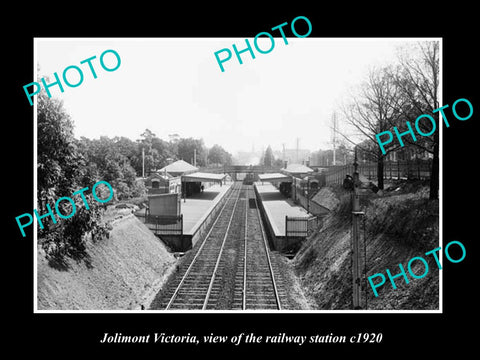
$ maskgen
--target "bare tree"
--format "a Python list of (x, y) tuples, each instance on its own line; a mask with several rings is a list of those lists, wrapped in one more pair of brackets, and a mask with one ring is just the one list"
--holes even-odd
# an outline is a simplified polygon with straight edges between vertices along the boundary
[[(375, 144), (376, 140), (375, 135), (379, 133), (390, 129), (394, 126), (398, 124), (405, 104), (405, 97), (403, 97), (396, 80), (392, 75), (393, 71), (389, 68), (371, 69), (366, 80), (362, 85), (358, 96), (352, 96), (351, 102), (342, 106), (341, 112), (346, 123), (350, 125), (357, 133), (353, 135), (359, 135), (363, 138), (368, 140), (366, 143)], [(384, 159), (387, 154), (399, 148), (401, 146), (392, 142), (385, 147), (385, 155), (382, 152), (379, 146), (368, 146), (364, 143), (360, 144), (354, 144), (358, 147), (365, 153), (369, 154), (377, 163), (377, 182), (380, 189), (384, 188), (383, 174), (384, 172)], [(353, 143), (346, 134), (341, 134), (344, 138)]]
[[(409, 107), (404, 109), (403, 114), (403, 118), (413, 124), (418, 116), (422, 114), (427, 114), (432, 116), (435, 120), (436, 126), (440, 127), (439, 116), (438, 112), (433, 113), (434, 110), (439, 108), (439, 41), (422, 41), (401, 50), (398, 57), (400, 64), (399, 71), (392, 72), (392, 76), (395, 80), (396, 85), (401, 92), (402, 96), (408, 100)], [(433, 159), (430, 177), (430, 199), (438, 199), (439, 181), (439, 128), (428, 136), (418, 136), (416, 142), (407, 138), (405, 139), (408, 144), (424, 150), (433, 155)], [(419, 121), (417, 125), (419, 130), (425, 134), (430, 134), (434, 129), (430, 121)]]

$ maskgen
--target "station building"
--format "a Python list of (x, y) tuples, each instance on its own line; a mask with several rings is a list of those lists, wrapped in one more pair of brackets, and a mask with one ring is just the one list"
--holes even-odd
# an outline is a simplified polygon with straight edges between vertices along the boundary
[(145, 179), (145, 185), (148, 190), (148, 194), (161, 194), (176, 193), (180, 193), (181, 189), (181, 177), (175, 177), (166, 172), (155, 172)]
[(145, 180), (145, 184), (148, 190), (148, 198), (149, 202), (147, 215), (152, 220), (161, 217), (173, 217), (181, 215), (181, 201), (185, 202), (187, 198), (198, 198), (203, 191), (216, 183), (222, 184), (225, 180), (226, 174), (215, 174), (200, 172), (198, 168), (183, 160), (178, 160), (151, 174)]

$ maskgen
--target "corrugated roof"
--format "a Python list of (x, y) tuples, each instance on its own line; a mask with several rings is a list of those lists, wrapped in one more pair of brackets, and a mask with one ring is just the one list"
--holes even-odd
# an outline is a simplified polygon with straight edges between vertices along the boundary
[(159, 172), (165, 171), (178, 173), (196, 171), (199, 169), (183, 160), (178, 160), (166, 166), (159, 170)]
[(292, 181), (291, 176), (279, 173), (270, 173), (268, 174), (259, 174), (258, 176), (261, 181), (280, 181), (282, 180), (286, 182), (290, 182)]
[(182, 181), (192, 181), (190, 182), (196, 181), (200, 181), (198, 182), (205, 181), (219, 181), (223, 180), (226, 176), (226, 174), (205, 173), (201, 172), (196, 172), (191, 174), (185, 175), (182, 176)]

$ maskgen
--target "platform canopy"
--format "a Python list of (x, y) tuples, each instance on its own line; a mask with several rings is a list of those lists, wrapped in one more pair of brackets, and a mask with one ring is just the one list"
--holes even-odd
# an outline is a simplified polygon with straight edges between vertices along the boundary
[(182, 182), (219, 182), (223, 180), (227, 175), (228, 174), (203, 173), (205, 172), (196, 172), (194, 173), (189, 174), (185, 175), (182, 175)]
[(290, 174), (305, 174), (312, 173), (313, 171), (313, 169), (301, 164), (290, 164), (285, 168), (281, 170), (283, 171)]
[(258, 176), (260, 181), (265, 182), (273, 181), (278, 182), (292, 182), (292, 178), (291, 176), (279, 173), (272, 173), (270, 174), (259, 174)]

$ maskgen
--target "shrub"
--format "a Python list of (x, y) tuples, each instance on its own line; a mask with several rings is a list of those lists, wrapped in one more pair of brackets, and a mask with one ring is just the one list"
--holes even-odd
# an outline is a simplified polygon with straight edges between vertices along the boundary
[[(86, 209), (83, 199), (75, 197), (76, 212), (73, 216), (67, 219), (59, 219), (56, 224), (51, 225), (48, 229), (40, 230), (39, 235), (39, 241), (45, 251), (48, 258), (60, 258), (65, 256), (78, 257), (86, 251), (86, 240), (89, 234), (94, 241), (109, 236), (109, 227), (101, 221), (103, 210), (102, 204), (98, 204), (93, 198), (92, 194), (84, 194), (90, 209)], [(70, 213), (71, 209), (66, 208), (72, 206), (68, 203), (60, 204), (61, 212), (65, 214)]]

